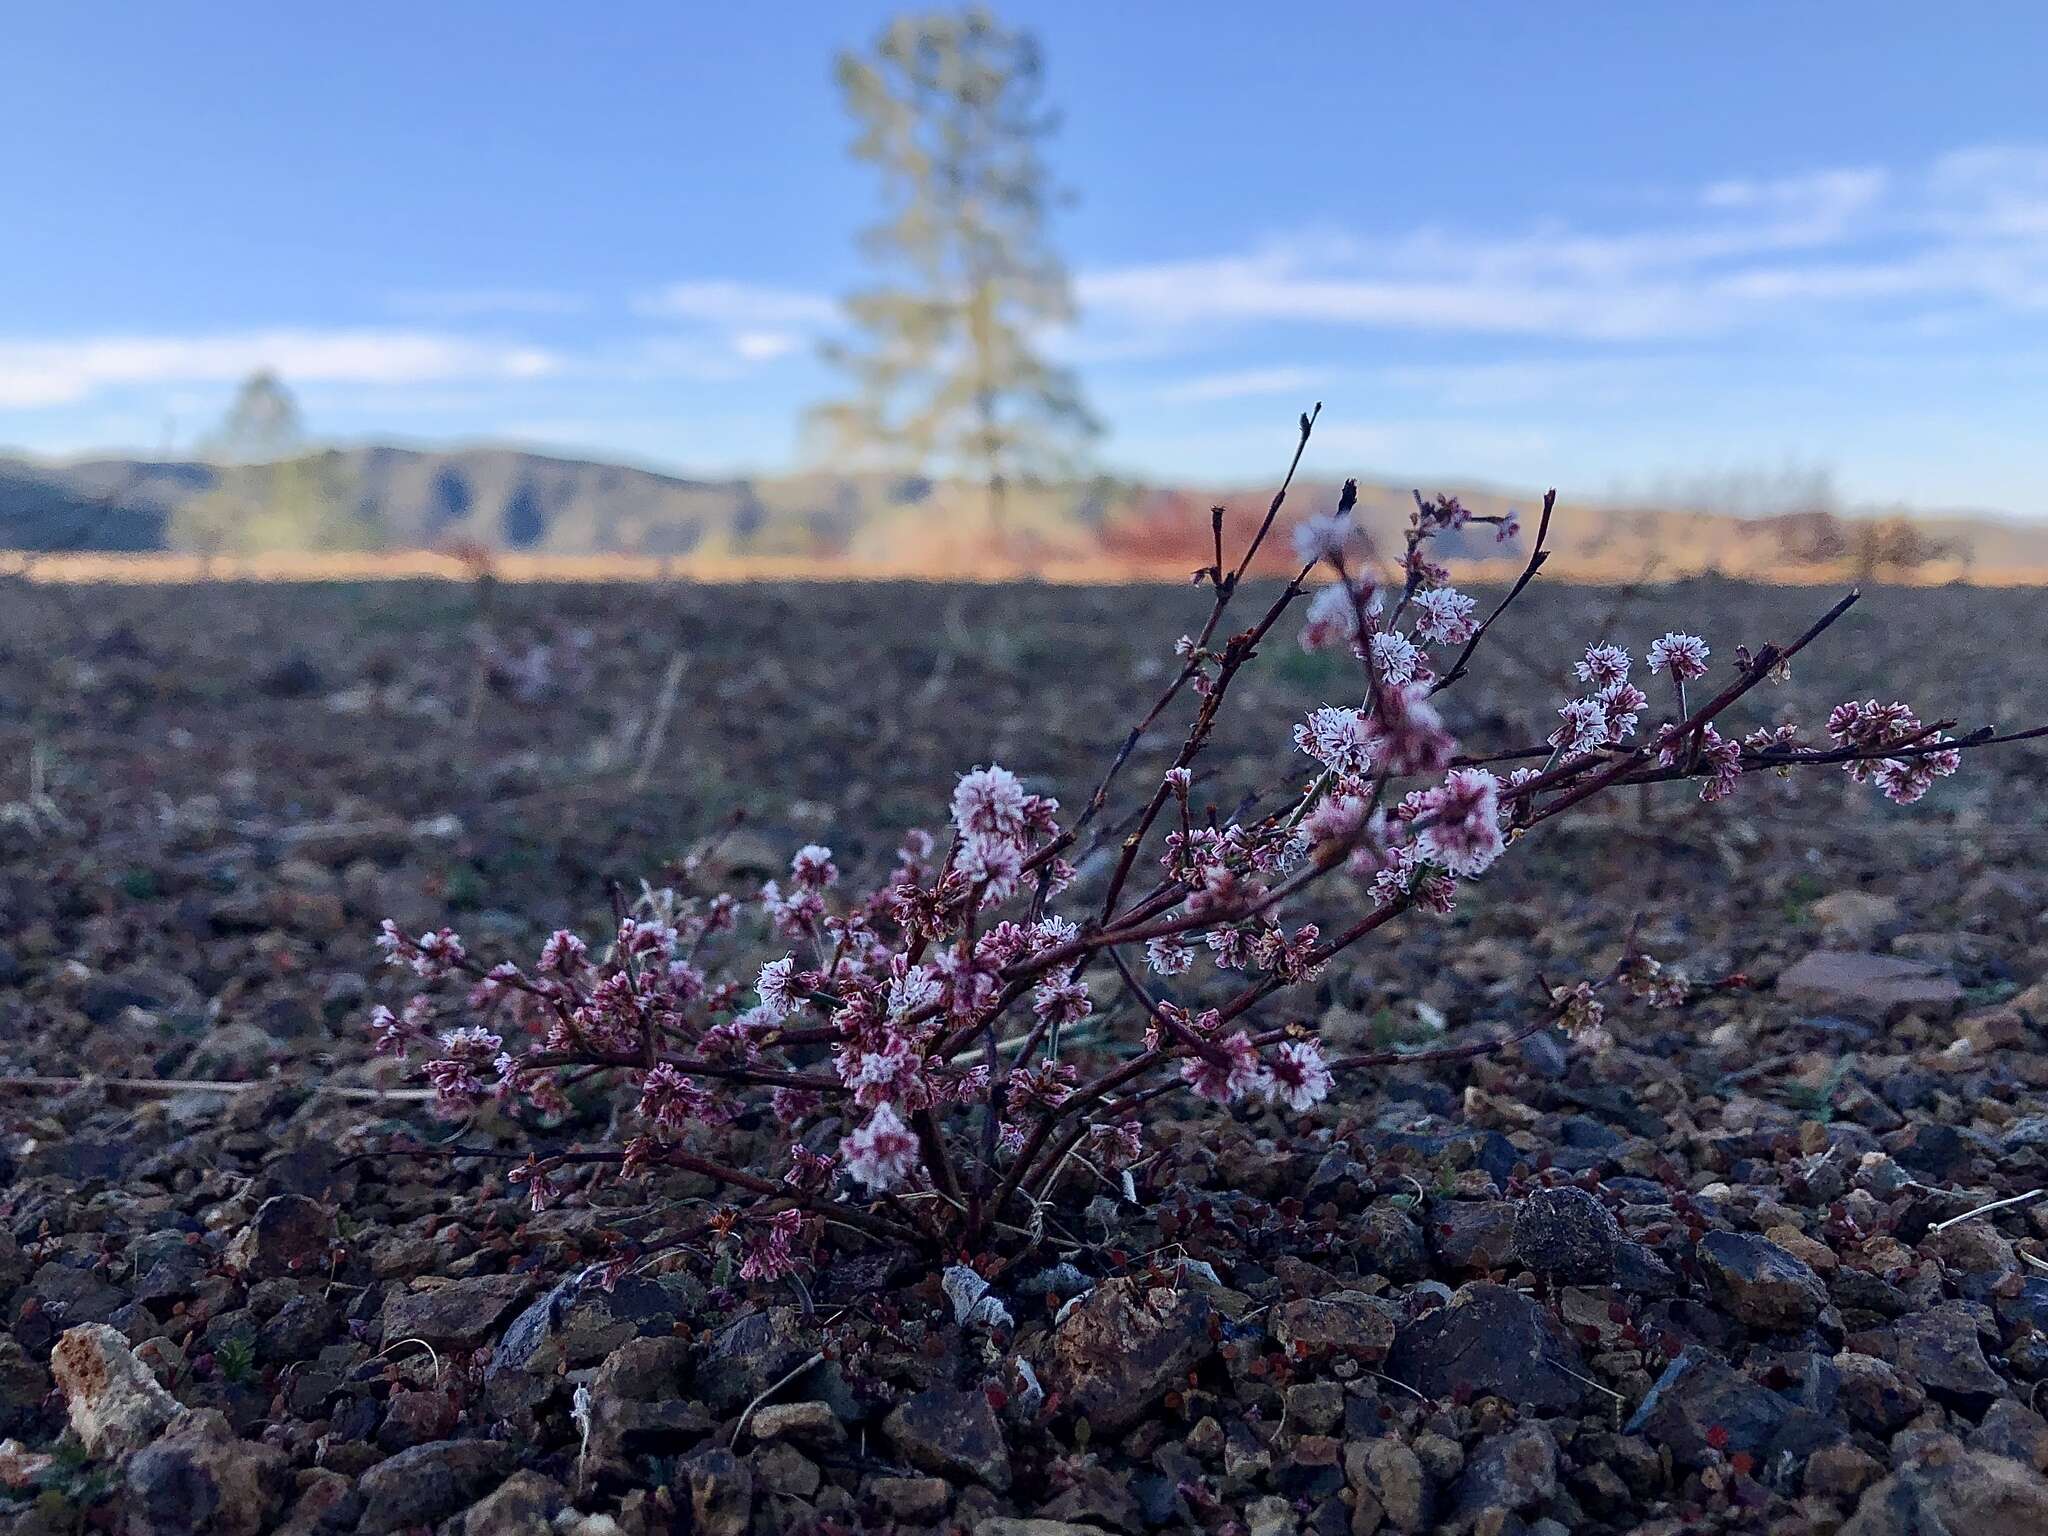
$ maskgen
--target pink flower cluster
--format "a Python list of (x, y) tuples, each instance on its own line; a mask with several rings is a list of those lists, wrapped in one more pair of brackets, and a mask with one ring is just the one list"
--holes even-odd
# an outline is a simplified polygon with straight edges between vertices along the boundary
[[(1180, 664), (1147, 726), (1187, 691), (1197, 698), (1180, 748), (1137, 797), (1133, 814), (1088, 831), (1132, 755), (1128, 745), (1075, 822), (999, 764), (973, 767), (952, 788), (946, 837), (909, 833), (887, 880), (852, 895), (830, 848), (809, 843), (751, 896), (696, 887), (709, 862), (688, 860), (681, 889), (646, 892), (600, 945), (565, 929), (548, 937), (531, 967), (478, 962), (446, 928), (411, 936), (387, 921), (377, 944), (426, 987), (369, 1019), (378, 1052), (420, 1050), (442, 1111), (463, 1116), (490, 1102), (531, 1129), (537, 1148), (512, 1172), (536, 1208), (560, 1196), (574, 1169), (630, 1176), (673, 1167), (720, 1182), (743, 1204), (728, 1215), (744, 1280), (774, 1282), (801, 1267), (837, 1229), (952, 1251), (991, 1240), (1057, 1194), (1077, 1162), (1141, 1186), (1146, 1108), (1170, 1089), (1240, 1114), (1315, 1114), (1341, 1073), (1377, 1058), (1333, 1058), (1298, 1019), (1261, 1014), (1269, 998), (1320, 977), (1336, 956), (1404, 913), (1444, 914), (1524, 836), (1612, 786), (1698, 779), (1703, 801), (1726, 799), (1749, 770), (1835, 762), (1905, 804), (1957, 767), (1961, 749), (1901, 704), (1845, 703), (1826, 722), (1827, 746), (1806, 744), (1790, 725), (1725, 736), (1716, 722), (1806, 643), (1737, 650), (1727, 687), (1694, 708), (1685, 687), (1708, 675), (1712, 652), (1699, 636), (1672, 631), (1648, 644), (1640, 689), (1627, 648), (1597, 639), (1568, 669), (1583, 689), (1523, 743), (1492, 752), (1462, 751), (1439, 706), (1508, 604), (1484, 618), (1430, 552), (1436, 538), (1487, 521), (1512, 538), (1519, 520), (1475, 517), (1454, 498), (1417, 499), (1397, 569), (1365, 569), (1350, 486), (1334, 512), (1296, 528), (1302, 572), (1248, 631), (1220, 625), (1239, 587), (1217, 553), (1208, 624), (1175, 647)], [(1291, 738), (1310, 765), (1283, 800), (1228, 818), (1196, 811), (1196, 769), (1226, 695), (1264, 637), (1299, 602), (1304, 647), (1347, 649), (1361, 667), (1354, 695), (1308, 713)], [(1597, 1041), (1611, 988), (1656, 1006), (1678, 1006), (1698, 989), (1640, 955), (1602, 980), (1555, 986), (1544, 1022)], [(618, 1147), (537, 1149), (576, 1124), (566, 1086), (595, 1080), (617, 1088), (628, 1133)], [(1086, 835), (1107, 851), (1073, 916), (1059, 910)], [(730, 1149), (757, 1146), (764, 1126), (782, 1142), (777, 1167)], [(1323, 881), (1345, 894), (1302, 922), (1300, 907)], [(1547, 498), (1523, 585), (1541, 564), (1553, 506)]]

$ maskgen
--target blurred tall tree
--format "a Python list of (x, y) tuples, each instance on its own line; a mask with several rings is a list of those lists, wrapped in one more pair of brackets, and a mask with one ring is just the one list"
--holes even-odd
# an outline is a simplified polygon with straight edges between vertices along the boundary
[(1069, 475), (1098, 427), (1071, 372), (1050, 362), (1039, 348), (1045, 332), (1071, 319), (1074, 311), (1068, 273), (1047, 239), (1047, 218), (1056, 194), (1040, 149), (1057, 122), (1043, 103), (1043, 62), (1036, 40), (977, 6), (962, 11), (904, 15), (889, 23), (868, 54), (842, 53), (835, 69), (845, 103), (859, 129), (851, 153), (880, 174), (886, 215), (863, 235), (863, 247), (883, 272), (879, 283), (844, 300), (857, 339), (827, 344), (826, 356), (850, 376), (851, 394), (814, 412), (840, 449), (864, 463), (973, 476), (987, 487), (992, 528), (1000, 535), (1006, 487), (1013, 481)]
[(170, 516), (165, 534), (170, 547), (208, 557), (286, 551), (357, 550), (373, 547), (380, 541), (374, 524), (354, 505), (339, 454), (308, 449), (296, 401), (275, 373), (263, 369), (244, 380), (220, 425), (201, 444), (201, 453), (218, 467), (213, 488), (176, 506)]
[(216, 462), (232, 464), (273, 463), (296, 455), (303, 448), (303, 426), (296, 401), (277, 374), (265, 368), (246, 377), (218, 428), (200, 445), (204, 456)]

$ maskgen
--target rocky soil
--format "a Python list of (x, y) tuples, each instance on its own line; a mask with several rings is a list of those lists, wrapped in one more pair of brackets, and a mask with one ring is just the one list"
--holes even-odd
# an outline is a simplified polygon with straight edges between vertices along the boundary
[[(1131, 1199), (1104, 1179), (984, 1259), (999, 1311), (944, 1283), (931, 1260), (856, 1247), (800, 1285), (747, 1286), (714, 1241), (667, 1245), (716, 1203), (703, 1182), (610, 1186), (535, 1217), (495, 1160), (358, 1156), (436, 1139), (488, 1144), (507, 1127), (434, 1123), (360, 1040), (376, 918), (452, 919), (479, 949), (523, 950), (556, 922), (601, 926), (608, 882), (650, 873), (738, 806), (751, 818), (724, 856), (736, 885), (772, 872), (787, 842), (828, 840), (851, 868), (881, 860), (962, 765), (994, 756), (1075, 801), (1123, 724), (1193, 602), (1185, 593), (816, 589), (500, 592), (492, 617), (501, 654), (552, 645), (551, 668), (477, 673), (467, 595), (422, 588), (22, 594), (0, 657), (1, 798), (0, 819), (0, 1515), (15, 1532), (900, 1533), (1853, 1532), (2039, 1533), (2048, 1517), (2048, 871), (2041, 752), (1987, 758), (1904, 816), (1841, 783), (1749, 785), (1716, 817), (1634, 797), (1505, 861), (1451, 920), (1410, 925), (1288, 1006), (1340, 1042), (1426, 1047), (1498, 1036), (1524, 1019), (1534, 980), (1604, 970), (1634, 920), (1653, 951), (1701, 976), (1743, 970), (1756, 984), (1685, 1014), (1617, 1015), (1598, 1054), (1540, 1035), (1501, 1055), (1356, 1079), (1312, 1114), (1171, 1119)], [(2039, 641), (2021, 642), (2033, 595), (1882, 593), (1771, 707), (1884, 691), (2007, 726), (2048, 715)], [(1724, 645), (1796, 631), (1809, 596), (1704, 584), (1639, 594), (1560, 590), (1531, 603), (1494, 679), (1460, 694), (1461, 729), (1533, 736), (1572, 635), (1610, 622), (1625, 639), (1692, 618)], [(1219, 803), (1291, 774), (1272, 744), (1335, 677), (1278, 654), (1217, 753)], [(688, 652), (683, 701), (634, 787), (666, 658)]]

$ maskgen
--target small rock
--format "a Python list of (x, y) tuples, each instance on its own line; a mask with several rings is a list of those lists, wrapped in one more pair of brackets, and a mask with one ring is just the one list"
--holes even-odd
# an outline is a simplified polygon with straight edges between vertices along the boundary
[(1474, 1395), (1496, 1395), (1532, 1411), (1561, 1411), (1578, 1407), (1586, 1390), (1572, 1372), (1584, 1373), (1577, 1349), (1548, 1312), (1532, 1299), (1500, 1285), (1476, 1283), (1461, 1288), (1450, 1305), (1427, 1313), (1400, 1329), (1387, 1363), (1390, 1375), (1430, 1397), (1447, 1400), (1462, 1387)]
[(912, 1464), (935, 1475), (974, 1479), (999, 1492), (1008, 1489), (1012, 1470), (1000, 1424), (985, 1393), (934, 1387), (901, 1403), (884, 1422), (884, 1433)]
[[(1269, 1495), (1254, 1500), (1247, 1506), (1245, 1512), (1249, 1536), (1295, 1536), (1300, 1527), (1291, 1501), (1279, 1495)], [(1016, 1536), (1069, 1536), (1068, 1532), (1056, 1533), (1016, 1533)]]
[(1514, 1225), (1515, 1248), (1522, 1263), (1534, 1272), (1571, 1284), (1602, 1281), (1613, 1277), (1621, 1233), (1613, 1214), (1592, 1194), (1570, 1185), (1536, 1190), (1521, 1202)]
[(51, 1353), (51, 1373), (65, 1397), (70, 1425), (89, 1454), (114, 1456), (145, 1446), (184, 1412), (128, 1347), (125, 1337), (107, 1324), (90, 1324), (66, 1330)]
[(533, 1283), (527, 1277), (509, 1274), (476, 1276), (393, 1294), (386, 1302), (382, 1317), (382, 1344), (387, 1349), (404, 1339), (420, 1339), (437, 1349), (472, 1350), (487, 1341), (502, 1320), (533, 1291)]
[(513, 1473), (494, 1491), (471, 1508), (462, 1519), (458, 1536), (555, 1536), (555, 1521), (568, 1503), (566, 1490), (556, 1481), (530, 1469)]
[(1848, 1442), (1818, 1448), (1808, 1457), (1802, 1475), (1802, 1488), (1808, 1493), (1840, 1501), (1852, 1499), (1884, 1474), (1883, 1465), (1872, 1456)]
[(1762, 1236), (1806, 1264), (1818, 1275), (1825, 1277), (1837, 1271), (1840, 1259), (1827, 1244), (1808, 1236), (1797, 1228), (1786, 1224), (1781, 1224), (1767, 1229)]
[(332, 1224), (324, 1207), (301, 1195), (283, 1194), (265, 1200), (249, 1223), (230, 1245), (225, 1256), (229, 1265), (253, 1279), (278, 1278), (320, 1267), (330, 1248)]
[(185, 1414), (166, 1434), (136, 1454), (128, 1463), (124, 1488), (124, 1507), (131, 1536), (197, 1536), (203, 1532), (222, 1536), (257, 1536), (281, 1509), (291, 1482), (289, 1460), (280, 1449), (239, 1438), (219, 1411), (208, 1409)]
[(747, 1465), (727, 1449), (711, 1447), (692, 1456), (683, 1464), (687, 1473), (693, 1519), (691, 1529), (699, 1536), (745, 1536), (751, 1519), (753, 1500), (752, 1474)]
[(1939, 1397), (1962, 1406), (1980, 1409), (2005, 1392), (2005, 1382), (1989, 1365), (1984, 1356), (1973, 1311), (1967, 1303), (1950, 1302), (1899, 1318), (1894, 1325), (1893, 1360), (1900, 1374)]
[(1471, 1457), (1455, 1491), (1454, 1523), (1469, 1528), (1491, 1512), (1514, 1513), (1530, 1511), (1554, 1497), (1558, 1488), (1556, 1443), (1542, 1424), (1526, 1423), (1484, 1440)]
[(707, 1411), (687, 1393), (691, 1346), (675, 1337), (630, 1339), (609, 1355), (589, 1384), (587, 1404), (589, 1429), (579, 1463), (579, 1487), (586, 1491), (604, 1484), (632, 1484), (636, 1479), (636, 1464), (642, 1456), (675, 1455), (699, 1441), (715, 1427)]
[(52, 1261), (39, 1267), (30, 1282), (29, 1293), (38, 1305), (42, 1316), (57, 1327), (66, 1328), (84, 1324), (107, 1323), (130, 1299), (128, 1294), (96, 1273), (72, 1265)]
[(944, 1478), (881, 1476), (871, 1480), (868, 1491), (881, 1508), (901, 1520), (916, 1523), (934, 1522), (944, 1515), (951, 1501), (950, 1486)]
[(1980, 1423), (1966, 1437), (1971, 1448), (2007, 1457), (2020, 1462), (2039, 1472), (2048, 1472), (2048, 1420), (2014, 1399), (2003, 1397), (1989, 1407)]
[(0, 1436), (44, 1438), (34, 1433), (44, 1420), (44, 1403), (52, 1387), (51, 1377), (40, 1362), (31, 1356), (16, 1339), (0, 1333)]
[(1781, 1440), (1797, 1414), (1802, 1415), (1794, 1434), (1812, 1433), (1818, 1426), (1818, 1417), (1746, 1377), (1698, 1345), (1686, 1347), (1664, 1371), (1624, 1428), (1628, 1435), (1645, 1435), (1651, 1443), (1668, 1447), (1678, 1464), (1692, 1469), (1711, 1465), (1723, 1454), (1747, 1453), (1761, 1461)]
[(1347, 1444), (1344, 1457), (1347, 1479), (1355, 1489), (1377, 1501), (1388, 1524), (1403, 1534), (1423, 1531), (1433, 1523), (1434, 1500), (1430, 1480), (1416, 1452), (1390, 1435)]
[(1901, 914), (1898, 902), (1892, 898), (1856, 890), (1843, 890), (1813, 902), (1809, 912), (1827, 942), (1840, 948), (1859, 949), (1871, 943), (1882, 929), (1899, 921)]
[(1911, 1423), (1925, 1405), (1925, 1394), (1918, 1384), (1904, 1380), (1889, 1363), (1871, 1355), (1846, 1351), (1833, 1357), (1838, 1377), (1838, 1400), (1855, 1424), (1886, 1437)]
[(1395, 1313), (1389, 1303), (1359, 1291), (1339, 1291), (1320, 1298), (1303, 1298), (1285, 1302), (1275, 1309), (1271, 1328), (1274, 1339), (1292, 1356), (1299, 1358), (1336, 1354), (1352, 1355), (1374, 1364), (1385, 1359), (1396, 1332)]
[(1917, 1458), (1865, 1492), (1850, 1520), (1841, 1529), (1841, 1536), (1925, 1536), (1929, 1533), (1960, 1533), (1964, 1536), (2037, 1536), (2048, 1529), (2048, 1479), (2005, 1457), (1964, 1449), (1950, 1441)]
[(847, 1431), (830, 1404), (819, 1400), (766, 1405), (757, 1410), (749, 1422), (749, 1431), (757, 1440), (766, 1441), (788, 1438), (823, 1447), (837, 1446), (845, 1442)]
[(1810, 1266), (1773, 1242), (1757, 1236), (1727, 1232), (1710, 1232), (1698, 1242), (1698, 1256), (1712, 1290), (1737, 1318), (1766, 1329), (1794, 1330), (1814, 1321), (1829, 1301), (1826, 1286)]
[(1937, 964), (1890, 955), (1878, 955), (1838, 950), (1823, 950), (1810, 953), (1777, 977), (1777, 993), (1791, 1002), (1809, 1004), (1821, 1008), (1890, 1023), (1913, 1011), (1944, 1019), (1955, 1012), (1963, 1000), (1963, 988)]
[(1119, 1474), (1098, 1462), (1073, 1467), (1066, 1487), (1036, 1511), (1038, 1518), (1071, 1522), (1096, 1528), (1127, 1532), (1134, 1536), (1145, 1529), (1145, 1520), (1137, 1499), (1132, 1493), (1128, 1476)]
[(1451, 1270), (1484, 1273), (1504, 1268), (1515, 1255), (1516, 1203), (1504, 1201), (1442, 1202), (1431, 1209), (1428, 1232), (1431, 1247), (1439, 1263)]
[[(303, 1474), (298, 1479), (299, 1494), (272, 1536), (330, 1536), (354, 1529), (361, 1506), (352, 1477), (322, 1467)], [(515, 1529), (490, 1536), (535, 1536)]]
[(1114, 1433), (1138, 1421), (1165, 1393), (1183, 1384), (1188, 1373), (1217, 1347), (1210, 1333), (1211, 1303), (1198, 1293), (1144, 1285), (1140, 1280), (1121, 1278), (1106, 1281), (1076, 1305), (1053, 1331), (1042, 1372), (1047, 1390), (1059, 1394), (1070, 1412), (1089, 1421), (1094, 1431)]
[(358, 1491), (364, 1506), (358, 1529), (365, 1536), (380, 1536), (417, 1526), (435, 1524), (467, 1508), (500, 1483), (512, 1469), (514, 1449), (505, 1443), (472, 1440), (435, 1442), (404, 1451), (372, 1466), (361, 1478)]
[(294, 648), (261, 671), (256, 679), (256, 686), (262, 692), (273, 697), (289, 699), (305, 698), (321, 691), (324, 686), (324, 678), (317, 664), (304, 649)]

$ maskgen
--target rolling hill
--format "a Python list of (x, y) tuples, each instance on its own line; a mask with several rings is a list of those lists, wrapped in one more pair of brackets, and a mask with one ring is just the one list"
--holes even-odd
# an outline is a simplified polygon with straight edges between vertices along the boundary
[[(1121, 573), (1181, 574), (1208, 559), (1210, 506), (1228, 505), (1240, 527), (1263, 513), (1270, 491), (1253, 488), (1160, 487), (1115, 480), (1013, 489), (996, 539), (979, 487), (912, 477), (811, 474), (720, 480), (689, 479), (618, 464), (563, 459), (507, 447), (436, 449), (364, 446), (323, 451), (293, 463), (361, 549), (472, 550), (552, 556), (643, 556), (684, 560), (779, 558), (856, 567), (895, 566), (944, 574), (985, 569), (994, 550), (1007, 568), (1098, 559)], [(2048, 525), (1975, 517), (1840, 516), (1822, 511), (1753, 518), (1680, 508), (1573, 503), (1567, 495), (1554, 539), (1561, 569), (1616, 578), (1715, 571), (1764, 576), (1791, 566), (1913, 570), (1921, 577), (2048, 578)], [(241, 535), (290, 548), (294, 527), (269, 515), (256, 536), (254, 515), (281, 482), (275, 466), (224, 466), (194, 461), (103, 458), (56, 464), (0, 459), (0, 547), (22, 550), (142, 551), (191, 546), (193, 527), (203, 523), (231, 551)], [(1412, 498), (1406, 486), (1362, 485), (1360, 514), (1367, 527), (1394, 544)], [(1444, 553), (1473, 562), (1516, 557), (1478, 527)], [(1289, 501), (1288, 518), (1331, 505), (1335, 485), (1299, 484)], [(1477, 512), (1498, 512), (1512, 503), (1496, 491), (1471, 490), (1464, 499)], [(1270, 553), (1284, 564), (1286, 540), (1273, 540)]]

